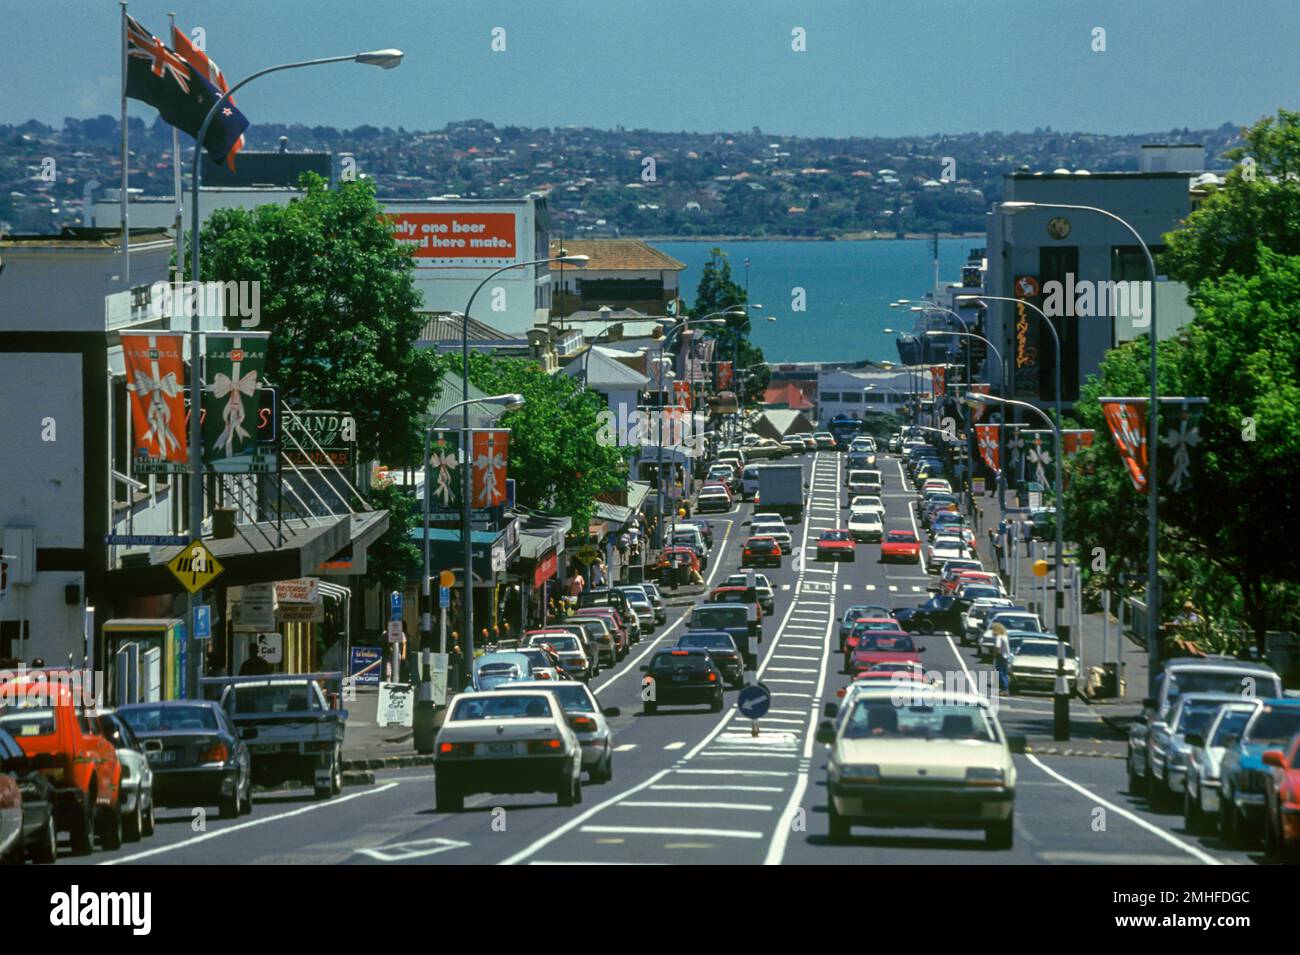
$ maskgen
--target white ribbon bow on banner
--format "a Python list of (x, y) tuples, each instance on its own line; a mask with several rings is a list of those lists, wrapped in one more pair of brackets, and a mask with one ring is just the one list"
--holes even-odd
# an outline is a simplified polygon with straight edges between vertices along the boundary
[(459, 462), (455, 454), (448, 452), (444, 453), (434, 452), (430, 459), (430, 464), (437, 469), (437, 485), (435, 491), (435, 496), (443, 507), (450, 506), (453, 500), (455, 492), (451, 474), (458, 468)]
[(239, 374), (241, 362), (235, 361), (232, 365), (233, 378), (219, 372), (214, 376), (214, 383), (209, 387), (216, 398), (230, 397), (221, 415), (226, 426), (213, 446), (213, 450), (224, 445), (226, 458), (232, 456), (233, 440), (236, 434), (242, 439), (247, 439), (251, 436), (242, 426), (245, 419), (242, 396), (252, 397), (257, 389), (257, 370), (250, 371), (241, 378)]
[(135, 390), (150, 400), (145, 414), (149, 427), (142, 437), (142, 442), (157, 443), (160, 457), (166, 458), (174, 446), (176, 450), (180, 450), (180, 442), (170, 430), (171, 409), (164, 399), (177, 396), (183, 390), (172, 371), (159, 378), (157, 360), (152, 363), (152, 377), (139, 370), (135, 372), (136, 379)]
[(1036, 467), (1035, 476), (1035, 481), (1041, 486), (1045, 487), (1048, 483), (1045, 471), (1045, 464), (1050, 464), (1052, 460), (1051, 452), (1037, 445), (1029, 452), (1029, 460), (1034, 463)]
[(501, 493), (497, 480), (498, 469), (504, 467), (506, 462), (497, 452), (491, 451), (490, 453), (480, 456), (474, 461), (474, 467), (483, 471), (481, 492), (475, 502), (486, 507), (492, 506)]
[(1174, 451), (1173, 459), (1174, 467), (1168, 482), (1175, 492), (1181, 492), (1184, 480), (1190, 477), (1190, 463), (1189, 448), (1197, 446), (1200, 442), (1199, 427), (1189, 427), (1188, 421), (1183, 419), (1178, 428), (1171, 428), (1163, 440), (1164, 445)]

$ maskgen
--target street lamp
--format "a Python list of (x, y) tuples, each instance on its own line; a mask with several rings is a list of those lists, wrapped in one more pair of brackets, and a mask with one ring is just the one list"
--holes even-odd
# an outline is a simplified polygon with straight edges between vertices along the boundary
[[(404, 54), (395, 48), (288, 63), (262, 69), (241, 80), (218, 97), (209, 109), (196, 135), (192, 171), (191, 200), (191, 280), (198, 289), (200, 269), (200, 201), (201, 159), (206, 133), (215, 117), (238, 90), (254, 80), (270, 73), (311, 66), (345, 62), (354, 62), (391, 69), (400, 64)], [(190, 448), (190, 495), (189, 522), (192, 539), (202, 540), (203, 500), (203, 474), (201, 449), (200, 318), (198, 309), (194, 309), (191, 317)], [(197, 694), (198, 656), (196, 652), (188, 654), (186, 686), (191, 697)], [(199, 598), (193, 592), (188, 598), (189, 628), (193, 629), (193, 614)]]
[(1160, 632), (1160, 596), (1158, 572), (1158, 496), (1157, 467), (1159, 390), (1157, 353), (1158, 331), (1156, 301), (1157, 274), (1153, 256), (1147, 244), (1139, 233), (1128, 221), (1105, 209), (1088, 205), (1023, 201), (1005, 201), (996, 206), (1000, 213), (1011, 214), (1032, 209), (1057, 209), (1089, 212), (1104, 216), (1119, 224), (1130, 233), (1142, 249), (1151, 275), (1152, 291), (1150, 298), (1150, 330), (1148, 433), (1147, 440), (1148, 472), (1146, 485), (1148, 497), (1147, 625), (1147, 648), (1150, 665), (1148, 675), (1148, 696), (1154, 696), (1161, 657)]
[[(1002, 370), (1002, 378), (1003, 386), (1000, 390), (1005, 390), (1006, 372), (1006, 365), (1000, 350), (987, 338), (974, 332), (951, 332), (927, 331), (926, 336), (939, 336), (950, 334), (956, 337), (972, 338), (984, 342), (997, 358), (999, 365)], [(971, 468), (973, 476), (974, 457), (978, 447), (974, 434), (973, 409), (968, 406), (968, 419), (969, 451), (971, 455)], [(1001, 489), (1005, 482), (999, 480), (999, 507), (1004, 506), (1004, 499), (1001, 495)], [(968, 380), (968, 393), (970, 389)]]
[[(496, 276), (509, 270), (551, 263), (584, 267), (589, 260), (589, 256), (582, 254), (570, 255), (561, 249), (561, 254), (505, 265), (489, 273), (472, 291), (462, 317), (462, 446), (466, 445), (469, 433), (469, 388), (469, 342), (468, 327), (473, 303), (479, 292)], [(471, 468), (469, 464), (469, 448), (464, 448), (467, 465), (463, 468), (462, 483), (462, 531), (464, 550), (463, 610), (466, 665), (472, 667), (474, 645), (472, 572), (472, 535)]]
[(1055, 413), (1058, 423), (1062, 423), (1061, 377), (1062, 364), (1061, 347), (1059, 334), (1054, 324), (1042, 309), (1027, 300), (1003, 296), (981, 295), (958, 295), (958, 301), (968, 301), (981, 306), (984, 299), (1025, 305), (1039, 316), (1054, 338), (1054, 353)]
[(1058, 740), (1070, 739), (1069, 720), (1069, 691), (1065, 676), (1064, 663), (1064, 650), (1065, 642), (1062, 638), (1061, 625), (1064, 592), (1063, 565), (1063, 533), (1064, 517), (1062, 491), (1062, 444), (1060, 426), (1034, 404), (1001, 397), (973, 393), (968, 396), (968, 402), (981, 404), (991, 402), (1028, 409), (1045, 420), (1053, 432), (1056, 451), (1056, 459), (1053, 478), (1055, 502), (1054, 524), (1055, 538), (1054, 571), (1055, 575), (1054, 600), (1054, 629), (1058, 638), (1058, 667), (1054, 698), (1054, 738)]
[[(443, 410), (424, 431), (424, 453), (423, 462), (424, 478), (423, 563), (422, 594), (424, 606), (422, 620), (423, 639), (430, 639), (432, 632), (430, 578), (430, 543), (429, 536), (430, 502), (429, 466), (430, 458), (430, 436), (449, 412), (471, 404), (490, 404), (502, 406), (504, 411), (514, 411), (524, 406), (526, 399), (521, 393), (504, 394), (458, 402)], [(465, 440), (468, 431), (462, 431), (462, 467), (468, 470), (471, 463)], [(472, 575), (472, 565), (467, 563), (464, 569), (466, 579)], [(446, 648), (440, 647), (440, 652), (444, 652)]]

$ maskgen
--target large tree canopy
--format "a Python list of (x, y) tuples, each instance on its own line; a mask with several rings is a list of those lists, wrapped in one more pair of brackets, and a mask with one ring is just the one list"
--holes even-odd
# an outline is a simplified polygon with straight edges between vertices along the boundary
[(393, 241), (368, 180), (341, 183), (331, 190), (319, 176), (304, 174), (300, 184), (307, 194), (290, 204), (216, 210), (203, 231), (201, 271), (204, 280), (260, 282), (261, 331), (271, 331), (267, 374), (281, 389), (281, 398), (296, 408), (327, 408), (352, 412), (358, 424), (358, 452), (363, 457), (401, 463), (419, 457), (418, 418), (436, 392), (432, 355), (413, 346), (421, 327), (420, 294), (412, 282), (410, 256)]
[[(727, 317), (727, 330), (715, 333), (720, 351), (715, 357), (722, 360), (736, 360), (736, 376), (741, 380), (740, 391), (748, 405), (760, 402), (770, 379), (770, 371), (765, 362), (762, 350), (750, 342), (751, 323), (747, 313), (744, 317)], [(746, 290), (732, 280), (730, 263), (726, 253), (718, 248), (712, 248), (707, 262), (703, 266), (691, 315), (698, 318), (748, 304)]]

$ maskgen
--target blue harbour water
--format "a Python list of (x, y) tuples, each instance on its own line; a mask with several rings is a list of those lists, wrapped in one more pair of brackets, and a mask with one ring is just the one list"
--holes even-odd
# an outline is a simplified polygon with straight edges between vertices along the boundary
[[(884, 333), (885, 328), (911, 330), (914, 316), (903, 309), (890, 309), (887, 304), (900, 298), (918, 299), (932, 288), (934, 274), (931, 242), (924, 240), (874, 240), (845, 242), (779, 241), (706, 242), (657, 240), (652, 245), (688, 265), (681, 278), (683, 297), (692, 302), (702, 269), (712, 248), (718, 247), (728, 254), (734, 282), (745, 285), (745, 259), (749, 259), (749, 299), (765, 307), (754, 311), (751, 337), (770, 362), (815, 361), (898, 360), (893, 335)], [(985, 245), (983, 238), (947, 239), (939, 241), (940, 280), (946, 283), (958, 281), (969, 250)], [(803, 288), (806, 311), (793, 311), (792, 305), (797, 289)]]

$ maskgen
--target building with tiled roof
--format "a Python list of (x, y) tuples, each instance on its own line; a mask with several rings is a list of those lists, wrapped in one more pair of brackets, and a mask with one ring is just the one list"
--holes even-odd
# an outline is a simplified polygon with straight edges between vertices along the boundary
[(552, 275), (558, 282), (552, 300), (552, 317), (565, 317), (577, 311), (591, 311), (606, 305), (613, 309), (634, 309), (650, 315), (669, 314), (669, 305), (679, 298), (679, 274), (686, 269), (686, 265), (639, 239), (566, 238), (550, 242), (551, 256), (559, 256), (562, 248), (568, 255), (586, 255), (590, 259), (584, 267), (552, 265)]

